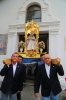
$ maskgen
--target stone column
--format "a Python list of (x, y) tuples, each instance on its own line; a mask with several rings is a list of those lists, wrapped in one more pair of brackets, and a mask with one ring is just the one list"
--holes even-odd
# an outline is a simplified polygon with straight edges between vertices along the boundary
[(58, 31), (56, 30), (52, 30), (50, 31), (49, 32), (49, 54), (52, 55), (50, 56), (54, 58), (58, 57)]

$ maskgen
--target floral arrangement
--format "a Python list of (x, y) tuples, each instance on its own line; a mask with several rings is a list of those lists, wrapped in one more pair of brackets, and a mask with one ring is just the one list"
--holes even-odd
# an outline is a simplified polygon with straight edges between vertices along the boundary
[(38, 47), (44, 49), (45, 49), (45, 43), (42, 41), (38, 43)]
[(25, 42), (23, 42), (22, 40), (18, 43), (18, 47), (23, 48), (25, 47)]

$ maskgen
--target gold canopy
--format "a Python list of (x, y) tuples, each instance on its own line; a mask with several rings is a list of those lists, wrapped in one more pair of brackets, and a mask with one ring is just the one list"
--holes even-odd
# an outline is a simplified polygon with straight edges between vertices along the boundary
[[(25, 42), (27, 39), (29, 34), (33, 33), (36, 37), (35, 36), (36, 40), (36, 42), (38, 45), (39, 32), (39, 25), (32, 20), (31, 22), (26, 23), (25, 28)], [(29, 52), (26, 48), (26, 47), (25, 45), (25, 50), (26, 56), (31, 57), (35, 57), (38, 53), (38, 46), (37, 44), (36, 46), (36, 50), (29, 50)]]

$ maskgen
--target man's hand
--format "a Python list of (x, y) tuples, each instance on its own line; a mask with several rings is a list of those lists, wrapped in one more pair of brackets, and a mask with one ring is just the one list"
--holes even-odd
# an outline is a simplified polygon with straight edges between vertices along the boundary
[(18, 92), (16, 93), (18, 93), (22, 92), (18, 90)]
[(9, 68), (10, 63), (8, 63), (7, 65)]
[(35, 97), (38, 98), (39, 97), (39, 93), (35, 93)]

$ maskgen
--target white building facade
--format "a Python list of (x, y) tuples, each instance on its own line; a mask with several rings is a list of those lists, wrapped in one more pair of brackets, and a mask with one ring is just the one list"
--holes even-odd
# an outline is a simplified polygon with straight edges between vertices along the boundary
[[(13, 52), (18, 51), (18, 47), (19, 37), (20, 34), (24, 34), (25, 32), (25, 27), (24, 27), (26, 22), (26, 18), (27, 8), (32, 5), (36, 5), (35, 4), (40, 6), (41, 8), (41, 21), (36, 23), (40, 24), (38, 25), (40, 26), (39, 33), (48, 32), (49, 36), (49, 53), (53, 59), (54, 58), (59, 57), (61, 60), (61, 64), (62, 64), (64, 68), (64, 72), (66, 69), (66, 61), (65, 63), (66, 57), (66, 10), (65, 12), (66, 6), (66, 1), (62, 0), (5, 0), (0, 3), (0, 34), (8, 34), (7, 49), (6, 55), (0, 55), (0, 70), (3, 66), (2, 60), (7, 57), (10, 57), (11, 56)], [(0, 75), (0, 80), (1, 82), (2, 78)], [(66, 76), (66, 71), (64, 76), (65, 78)]]

